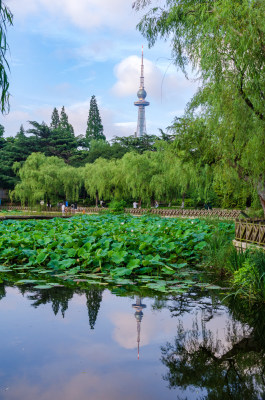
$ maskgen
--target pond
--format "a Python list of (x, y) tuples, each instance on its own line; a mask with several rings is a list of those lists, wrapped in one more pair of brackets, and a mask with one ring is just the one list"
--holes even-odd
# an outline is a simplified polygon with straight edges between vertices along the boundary
[(242, 304), (234, 302), (223, 304), (216, 293), (191, 288), (187, 293), (169, 297), (150, 293), (144, 296), (129, 293), (121, 297), (105, 288), (92, 286), (87, 291), (63, 287), (43, 290), (0, 284), (0, 359), (0, 400), (84, 400), (187, 399), (264, 399), (265, 388), (264, 371), (265, 367), (264, 352), (265, 346), (263, 313), (257, 310), (249, 316)]

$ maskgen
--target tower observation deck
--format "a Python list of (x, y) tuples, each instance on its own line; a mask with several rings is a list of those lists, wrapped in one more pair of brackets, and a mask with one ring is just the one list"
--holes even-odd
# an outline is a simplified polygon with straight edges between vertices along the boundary
[(150, 105), (148, 104), (151, 104), (145, 100), (147, 93), (144, 88), (144, 74), (143, 53), (143, 45), (142, 48), (142, 53), (141, 72), (140, 83), (140, 87), (137, 93), (138, 101), (134, 102), (134, 105), (138, 107), (138, 121), (137, 126), (136, 137), (140, 137), (146, 134), (146, 128), (145, 111), (145, 107)]

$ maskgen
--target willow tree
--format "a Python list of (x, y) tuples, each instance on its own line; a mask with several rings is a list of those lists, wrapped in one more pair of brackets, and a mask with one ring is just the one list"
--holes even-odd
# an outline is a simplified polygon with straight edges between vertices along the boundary
[(87, 164), (83, 169), (83, 173), (84, 185), (88, 195), (96, 200), (96, 206), (98, 206), (99, 199), (109, 200), (115, 196), (115, 185), (113, 181), (113, 177), (115, 173), (116, 165), (116, 160), (107, 160), (102, 158), (98, 158), (93, 164)]
[(156, 163), (156, 170), (150, 181), (150, 185), (154, 193), (157, 200), (166, 200), (170, 202), (175, 199), (181, 196), (183, 199), (183, 208), (184, 206), (184, 200), (188, 191), (192, 189), (194, 190), (196, 186), (196, 172), (192, 164), (182, 160), (181, 152), (177, 150), (174, 143), (161, 141), (156, 144), (157, 151), (153, 153), (152, 157)]
[(32, 205), (36, 204), (41, 200), (55, 202), (66, 197), (66, 195), (75, 197), (70, 200), (76, 200), (79, 187), (80, 187), (80, 179), (77, 179), (75, 170), (75, 178), (73, 175), (73, 168), (66, 165), (63, 160), (53, 156), (51, 157), (47, 157), (41, 153), (32, 153), (27, 159), (23, 165), (19, 163), (15, 163), (14, 167), (20, 179), (20, 181), (11, 193), (11, 198), (20, 200), (22, 204), (28, 203)]
[[(159, 37), (171, 41), (173, 59), (178, 67), (187, 75), (188, 65), (196, 70), (201, 80), (201, 87), (191, 106), (192, 110), (200, 111), (211, 124), (217, 152), (221, 156), (218, 162), (224, 168), (234, 168), (240, 179), (255, 187), (259, 195), (261, 203), (265, 213), (265, 168), (264, 164), (265, 122), (265, 105), (264, 101), (265, 85), (265, 2), (260, 0), (236, 0), (232, 2), (228, 0), (220, 0), (201, 2), (194, 0), (176, 0), (158, 1), (152, 8), (152, 0), (136, 0), (133, 5), (137, 8), (148, 7), (148, 12), (142, 19), (138, 26), (140, 30), (152, 46)], [(246, 149), (242, 147), (247, 143)]]
[(142, 200), (150, 204), (155, 200), (155, 191), (153, 185), (151, 185), (151, 181), (153, 177), (157, 174), (158, 170), (158, 164), (154, 152), (149, 152), (149, 151), (142, 154), (139, 154), (132, 152), (125, 154), (121, 161), (122, 172), (124, 176), (125, 184), (128, 191), (132, 197), (139, 200), (140, 205)]
[(13, 25), (13, 15), (9, 9), (2, 0), (0, 0), (0, 91), (1, 89), (0, 96), (0, 103), (1, 101), (0, 109), (2, 113), (3, 113), (9, 109), (9, 91), (8, 93), (9, 86), (8, 73), (9, 69), (9, 65), (6, 58), (6, 53), (8, 49), (8, 45), (6, 37), (7, 25)]
[(191, 190), (193, 199), (197, 201), (202, 201), (206, 203), (212, 201), (215, 196), (213, 187), (214, 171), (214, 167), (218, 162), (221, 156), (218, 155), (216, 147), (217, 143), (216, 138), (212, 133), (212, 130), (207, 127), (205, 119), (201, 117), (191, 115), (187, 115), (182, 118), (175, 118), (173, 125), (168, 129), (175, 133), (175, 139), (171, 146), (167, 159), (170, 160), (169, 171), (173, 180), (178, 179), (180, 184), (182, 197), (184, 201), (186, 191)]
[(82, 168), (77, 168), (64, 164), (64, 165), (58, 172), (58, 176), (62, 186), (65, 199), (70, 200), (68, 201), (74, 202), (78, 201), (81, 188), (83, 184), (83, 172)]

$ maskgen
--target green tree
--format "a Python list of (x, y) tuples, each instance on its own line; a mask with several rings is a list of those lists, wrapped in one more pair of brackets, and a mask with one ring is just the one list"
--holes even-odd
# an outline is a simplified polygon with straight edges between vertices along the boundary
[(88, 117), (86, 133), (86, 137), (88, 144), (89, 144), (92, 139), (99, 140), (106, 140), (106, 138), (103, 132), (103, 126), (102, 124), (100, 115), (95, 96), (94, 95), (91, 97), (90, 104), (89, 115)]
[(26, 137), (26, 133), (24, 128), (22, 124), (21, 125), (19, 129), (19, 131), (16, 136), (18, 138), (24, 138)]
[[(171, 40), (173, 57), (176, 64), (187, 74), (187, 66), (191, 65), (198, 73), (202, 83), (199, 90), (188, 107), (188, 112), (203, 116), (207, 126), (206, 135), (202, 135), (202, 144), (206, 140), (207, 144), (205, 156), (210, 150), (215, 156), (215, 162), (211, 165), (214, 169), (214, 174), (221, 178), (221, 170), (235, 182), (235, 172), (237, 176), (238, 190), (246, 182), (249, 187), (249, 192), (255, 188), (258, 194), (265, 214), (265, 201), (264, 134), (265, 112), (264, 103), (265, 81), (265, 25), (264, 21), (265, 9), (265, 2), (258, 0), (251, 1), (245, 0), (199, 2), (195, 0), (169, 0), (160, 7), (151, 8), (143, 18), (138, 26), (140, 30), (147, 38), (152, 46), (159, 37)], [(137, 0), (133, 5), (137, 8), (149, 6), (151, 1)], [(211, 141), (205, 136), (211, 134)]]
[[(59, 125), (58, 126), (61, 130), (70, 132), (70, 133), (74, 134), (74, 130), (72, 125), (69, 123), (68, 119), (68, 115), (66, 114), (64, 106), (63, 106), (61, 110), (60, 117)], [(55, 115), (54, 116), (55, 118)]]
[(13, 164), (16, 162), (24, 162), (29, 155), (33, 152), (39, 150), (39, 146), (38, 141), (34, 136), (27, 137), (25, 134), (24, 128), (21, 126), (19, 131), (15, 137), (0, 138), (0, 177), (1, 187), (8, 189), (13, 189), (15, 185), (19, 179), (16, 175), (13, 169)]
[(110, 159), (112, 158), (112, 152), (111, 145), (105, 140), (101, 139), (97, 140), (93, 139), (90, 141), (90, 145), (88, 154), (85, 160), (85, 161), (89, 163), (93, 163), (95, 160), (99, 158)]
[(10, 10), (5, 4), (2, 0), (0, 0), (0, 79), (1, 97), (0, 95), (1, 106), (0, 108), (2, 113), (9, 110), (9, 91), (8, 93), (9, 86), (9, 82), (7, 74), (9, 70), (9, 65), (6, 58), (6, 53), (8, 49), (8, 45), (6, 35), (7, 29), (7, 25), (13, 25), (13, 15)]
[(126, 150), (126, 152), (130, 151), (134, 151), (141, 154), (145, 151), (155, 151), (155, 144), (159, 139), (159, 137), (155, 135), (148, 135), (146, 134), (141, 137), (136, 137), (133, 135), (127, 137), (123, 137), (115, 136), (112, 140), (113, 145), (116, 144), (120, 145), (120, 146)]
[[(147, 38), (150, 45), (154, 44), (158, 37), (170, 38), (172, 42), (172, 53), (175, 63), (187, 74), (186, 67), (191, 64), (194, 69), (198, 69), (204, 83), (210, 82), (216, 85), (215, 89), (221, 86), (232, 85), (234, 90), (259, 119), (265, 121), (264, 106), (264, 97), (265, 29), (264, 19), (265, 11), (265, 2), (258, 0), (251, 1), (245, 0), (236, 0), (232, 2), (228, 0), (207, 1), (199, 2), (195, 0), (168, 0), (165, 6), (152, 8), (143, 18), (138, 26), (140, 30)], [(135, 8), (144, 7), (152, 1), (138, 0), (134, 4)]]
[(4, 130), (5, 132), (4, 126), (0, 124), (0, 149), (2, 149), (2, 146), (3, 148), (5, 142), (4, 135)]
[(122, 171), (126, 185), (127, 194), (129, 192), (134, 199), (137, 199), (141, 205), (141, 201), (145, 201), (151, 206), (155, 199), (155, 189), (152, 181), (158, 173), (159, 166), (157, 162), (157, 157), (155, 153), (150, 151), (142, 154), (138, 154), (133, 152), (127, 153), (125, 155), (121, 161), (122, 163)]
[(30, 129), (27, 130), (27, 133), (32, 134), (37, 138), (39, 142), (41, 147), (42, 147), (43, 151), (47, 151), (47, 147), (49, 146), (49, 141), (51, 134), (51, 130), (45, 122), (42, 122), (41, 124), (36, 121), (28, 121), (31, 126)]
[(23, 165), (19, 163), (14, 163), (14, 168), (20, 179), (11, 195), (12, 198), (20, 200), (23, 204), (28, 203), (33, 205), (42, 200), (53, 202), (57, 202), (59, 199), (66, 198), (70, 201), (76, 201), (78, 198), (79, 189), (82, 183), (82, 175), (80, 175), (81, 170), (66, 165), (63, 160), (57, 157), (47, 157), (43, 154), (39, 153), (32, 153), (27, 159)]
[(32, 127), (26, 132), (33, 134), (37, 139), (39, 146), (35, 151), (39, 151), (43, 152), (47, 156), (56, 156), (62, 158), (66, 163), (70, 163), (70, 160), (74, 155), (78, 146), (78, 141), (74, 135), (72, 126), (68, 122), (68, 118), (65, 112), (63, 107), (62, 109), (60, 122), (58, 128), (54, 129), (50, 128), (46, 123), (39, 124), (38, 122), (34, 121), (28, 121)]
[(57, 129), (59, 128), (60, 120), (59, 114), (57, 108), (54, 108), (52, 114), (51, 118), (51, 122), (50, 127), (52, 130)]
[(114, 180), (115, 173), (117, 168), (119, 168), (119, 160), (107, 160), (102, 158), (98, 158), (93, 164), (88, 164), (84, 167), (83, 172), (84, 185), (87, 192), (90, 197), (96, 199), (96, 206), (98, 206), (99, 199), (107, 200), (115, 197), (115, 192), (117, 189), (118, 184)]

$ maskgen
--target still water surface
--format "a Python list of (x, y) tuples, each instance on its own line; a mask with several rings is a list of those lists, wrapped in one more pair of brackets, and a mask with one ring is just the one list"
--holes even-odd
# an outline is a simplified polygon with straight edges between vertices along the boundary
[(258, 312), (255, 318), (246, 319), (246, 315), (222, 305), (216, 295), (191, 292), (174, 298), (141, 297), (137, 296), (118, 297), (107, 290), (95, 287), (86, 292), (64, 288), (45, 290), (24, 289), (1, 285), (0, 290), (0, 400), (98, 400), (223, 399), (264, 399), (264, 334), (262, 318)]

